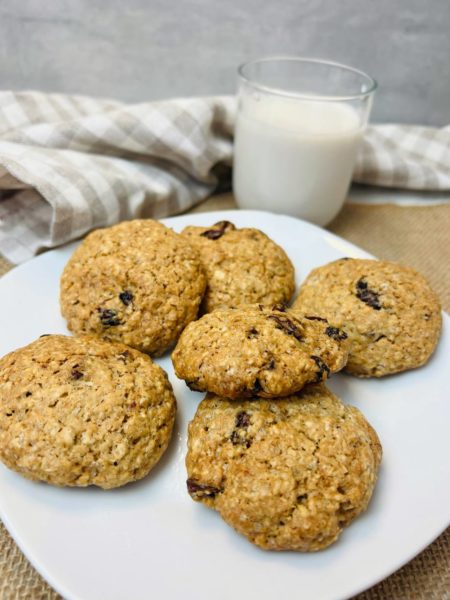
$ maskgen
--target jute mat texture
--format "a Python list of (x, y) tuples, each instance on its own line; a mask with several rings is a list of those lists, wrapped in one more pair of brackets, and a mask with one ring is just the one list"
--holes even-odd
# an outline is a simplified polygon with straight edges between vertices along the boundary
[[(425, 207), (403, 207), (391, 205), (365, 205), (347, 204), (339, 215), (327, 229), (365, 249), (379, 258), (402, 262), (415, 268), (426, 276), (440, 297), (444, 310), (450, 313), (450, 204)], [(357, 596), (352, 600), (450, 600), (450, 528), (418, 556), (398, 571), (377, 585)], [(0, 600), (55, 600), (60, 598), (36, 572), (15, 544), (0, 522)], [(235, 201), (229, 193), (211, 198), (191, 211), (191, 213), (235, 208)], [(10, 270), (12, 265), (0, 257), (0, 276)]]

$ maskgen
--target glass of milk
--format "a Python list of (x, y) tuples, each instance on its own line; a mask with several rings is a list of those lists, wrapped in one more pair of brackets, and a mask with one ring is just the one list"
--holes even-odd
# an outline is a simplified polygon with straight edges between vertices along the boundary
[(242, 208), (266, 210), (293, 215), (320, 225), (326, 225), (336, 216), (343, 204), (347, 194), (358, 148), (368, 121), (373, 97), (377, 84), (371, 77), (356, 69), (324, 60), (287, 57), (256, 60), (239, 66), (238, 110), (236, 123), (233, 174), (233, 188), (238, 206)]

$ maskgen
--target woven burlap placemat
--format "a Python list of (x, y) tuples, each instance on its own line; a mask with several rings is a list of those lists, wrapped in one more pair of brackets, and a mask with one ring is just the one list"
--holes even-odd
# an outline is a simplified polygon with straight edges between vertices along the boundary
[[(450, 205), (423, 207), (402, 207), (391, 205), (365, 205), (347, 204), (330, 226), (329, 230), (358, 245), (380, 258), (399, 261), (412, 266), (424, 274), (438, 293), (444, 309), (450, 312)], [(357, 596), (352, 600), (450, 600), (450, 528), (424, 551), (401, 569), (377, 585)], [(15, 544), (0, 522), (0, 600), (55, 600), (60, 598), (36, 572)], [(234, 200), (230, 194), (213, 197), (191, 211), (192, 213), (235, 208)], [(12, 265), (0, 257), (0, 275), (10, 270)]]

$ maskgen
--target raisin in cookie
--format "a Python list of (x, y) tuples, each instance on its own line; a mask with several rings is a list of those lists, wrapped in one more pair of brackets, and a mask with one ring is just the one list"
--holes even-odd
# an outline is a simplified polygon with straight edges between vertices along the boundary
[(308, 383), (325, 380), (329, 375), (343, 368), (347, 359), (346, 333), (329, 326), (325, 320), (301, 318), (280, 306), (271, 308), (260, 305), (252, 305), (233, 309), (217, 310), (188, 325), (180, 338), (172, 356), (176, 375), (185, 381), (191, 389), (212, 392), (232, 399), (244, 396), (277, 397), (294, 393)]
[(292, 308), (302, 314), (318, 315), (328, 319), (329, 323), (347, 332), (351, 345), (346, 370), (355, 375), (366, 377), (378, 377), (418, 367), (426, 363), (436, 347), (440, 333), (442, 320), (439, 300), (424, 278), (413, 269), (393, 263), (373, 260), (351, 259), (342, 259), (313, 270), (302, 285), (298, 296)]
[(357, 408), (345, 405), (322, 384), (306, 386), (300, 393), (285, 399), (231, 401), (209, 394), (200, 404), (189, 429), (186, 463), (188, 475), (187, 486), (191, 497), (217, 510), (226, 522), (258, 546), (271, 550), (315, 551), (327, 547), (337, 539), (344, 526), (348, 525), (367, 507), (375, 485), (382, 452), (378, 436)]
[(285, 251), (259, 230), (251, 228), (238, 229), (229, 221), (221, 221), (209, 228), (190, 226), (185, 228), (181, 234), (198, 250), (207, 275), (207, 289), (202, 304), (202, 312), (210, 312), (219, 308), (229, 308), (246, 304), (261, 303), (267, 305), (289, 302), (295, 289), (294, 268)]
[(147, 356), (122, 344), (107, 342), (94, 337), (73, 338), (60, 335), (43, 336), (25, 347), (10, 353), (0, 360), (0, 459), (10, 468), (30, 479), (39, 480), (60, 486), (82, 486), (95, 485), (106, 489), (120, 486), (144, 477), (158, 461), (166, 448), (170, 439), (176, 412), (176, 404), (171, 386), (164, 371)]
[(119, 341), (153, 355), (159, 355), (174, 344), (185, 325), (195, 318), (206, 284), (204, 272), (196, 252), (185, 239), (158, 222), (151, 220), (137, 220), (122, 223), (113, 227), (95, 231), (88, 236), (75, 251), (65, 268), (61, 280), (61, 309), (70, 330), (77, 334), (93, 334), (106, 339)]

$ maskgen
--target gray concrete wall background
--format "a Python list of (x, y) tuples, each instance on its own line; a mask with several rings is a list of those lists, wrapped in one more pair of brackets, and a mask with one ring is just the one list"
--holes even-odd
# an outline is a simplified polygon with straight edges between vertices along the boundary
[(235, 88), (235, 67), (245, 60), (272, 54), (290, 54), (323, 57), (351, 64), (366, 71), (379, 81), (380, 86), (374, 109), (374, 120), (442, 125), (450, 123), (450, 0), (287, 0), (276, 2), (257, 0), (0, 0), (0, 88), (5, 89), (26, 89), (98, 95), (133, 101), (180, 96), (231, 93)]

